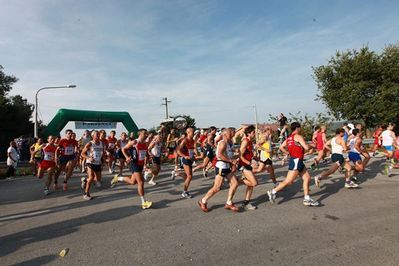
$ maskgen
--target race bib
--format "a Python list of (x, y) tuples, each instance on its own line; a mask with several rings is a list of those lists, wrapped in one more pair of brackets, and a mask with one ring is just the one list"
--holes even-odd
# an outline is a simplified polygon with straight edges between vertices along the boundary
[(66, 148), (65, 146), (64, 153), (66, 155), (73, 155), (74, 153), (74, 146), (67, 146)]
[(55, 156), (54, 157), (54, 153), (49, 153), (45, 152), (44, 156), (44, 160), (47, 161), (53, 161)]
[(194, 150), (193, 149), (189, 149), (188, 151), (189, 155), (190, 158), (194, 158)]
[(143, 161), (145, 159), (146, 155), (146, 150), (140, 150), (139, 152), (139, 156), (138, 160), (141, 161)]

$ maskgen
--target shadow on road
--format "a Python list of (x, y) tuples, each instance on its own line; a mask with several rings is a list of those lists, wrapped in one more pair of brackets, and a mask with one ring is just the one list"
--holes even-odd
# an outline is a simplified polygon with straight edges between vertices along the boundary
[(93, 223), (93, 224), (97, 224), (117, 220), (125, 218), (141, 212), (142, 210), (138, 208), (132, 208), (131, 206), (116, 208), (90, 214), (86, 216), (76, 218), (52, 224), (42, 226), (30, 229), (13, 234), (2, 237), (0, 237), (0, 243), (7, 243), (0, 246), (0, 257), (5, 256), (16, 251), (24, 246), (32, 243), (56, 238), (68, 235), (77, 231), (78, 231), (80, 226)]

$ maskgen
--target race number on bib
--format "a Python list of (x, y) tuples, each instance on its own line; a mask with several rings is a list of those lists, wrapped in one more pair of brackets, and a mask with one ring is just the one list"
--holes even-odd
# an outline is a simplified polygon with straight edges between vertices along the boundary
[(143, 161), (145, 159), (146, 155), (146, 150), (140, 150), (139, 152), (139, 156), (138, 160), (141, 161)]
[(54, 159), (54, 153), (49, 153), (45, 152), (44, 156), (44, 160), (47, 161), (53, 161)]
[(73, 155), (74, 153), (74, 147), (72, 146), (68, 146), (64, 148), (66, 149), (65, 150), (64, 154), (67, 155)]

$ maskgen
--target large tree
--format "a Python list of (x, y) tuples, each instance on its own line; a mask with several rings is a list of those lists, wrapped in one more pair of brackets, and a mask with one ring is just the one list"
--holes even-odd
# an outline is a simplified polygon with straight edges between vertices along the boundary
[(6, 157), (6, 150), (8, 147), (10, 141), (22, 135), (28, 135), (33, 133), (33, 124), (30, 120), (33, 110), (33, 105), (28, 103), (26, 99), (19, 95), (11, 96), (8, 95), (12, 88), (13, 84), (17, 82), (17, 78), (11, 75), (8, 75), (3, 72), (3, 68), (0, 64), (0, 133), (0, 160), (4, 160)]
[(362, 120), (367, 127), (373, 127), (380, 123), (393, 122), (399, 122), (399, 45), (389, 45), (379, 54), (366, 47), (357, 50), (338, 52), (328, 61), (328, 64), (313, 68), (314, 72), (314, 78), (317, 84), (319, 91), (317, 99), (322, 101), (326, 106), (331, 114), (338, 119), (344, 119), (358, 121)]

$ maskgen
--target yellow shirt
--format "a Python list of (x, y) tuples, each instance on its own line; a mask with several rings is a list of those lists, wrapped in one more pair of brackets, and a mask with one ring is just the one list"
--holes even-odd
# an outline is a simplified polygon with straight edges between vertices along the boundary
[[(36, 143), (32, 145), (31, 148), (31, 149), (35, 150), (32, 152), (35, 152), (41, 148), (42, 146), (42, 144), (40, 144)], [(34, 157), (37, 158), (41, 158), (41, 153), (39, 152), (37, 152)]]
[(268, 159), (272, 160), (271, 159), (271, 154), (269, 152), (265, 151), (266, 150), (269, 150), (271, 149), (271, 144), (270, 140), (268, 140), (266, 141), (262, 144), (262, 147), (265, 149), (264, 151), (262, 148), (260, 155), (261, 162), (262, 161), (266, 161)]

